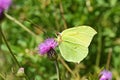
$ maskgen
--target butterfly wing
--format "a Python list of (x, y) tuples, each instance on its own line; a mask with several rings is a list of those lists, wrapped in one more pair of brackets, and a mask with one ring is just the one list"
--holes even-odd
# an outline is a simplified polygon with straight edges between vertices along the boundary
[(88, 48), (78, 44), (71, 43), (71, 42), (64, 41), (60, 43), (62, 44), (59, 45), (59, 47), (61, 54), (65, 60), (71, 62), (75, 62), (79, 63), (81, 61), (87, 56), (88, 52)]
[(80, 27), (76, 27), (64, 30), (61, 34), (61, 37), (62, 41), (67, 41), (72, 43), (79, 44), (83, 46), (88, 47), (93, 37), (97, 32), (92, 28), (88, 26), (78, 26)]

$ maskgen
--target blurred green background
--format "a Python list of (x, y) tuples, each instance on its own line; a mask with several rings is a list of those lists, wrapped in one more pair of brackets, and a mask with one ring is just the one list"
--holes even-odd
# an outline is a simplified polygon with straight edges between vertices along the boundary
[[(57, 77), (55, 67), (53, 62), (49, 60), (46, 56), (40, 56), (38, 53), (37, 46), (45, 39), (49, 37), (56, 37), (55, 34), (62, 31), (67, 28), (83, 25), (88, 25), (92, 27), (97, 31), (97, 35), (94, 38), (89, 48), (89, 53), (87, 57), (79, 64), (77, 64), (65, 62), (63, 58), (61, 57), (59, 61), (60, 71), (62, 78), (62, 80), (84, 80), (89, 77), (93, 80), (94, 77), (98, 77), (97, 73), (106, 66), (107, 61), (109, 60), (108, 58), (108, 54), (110, 53), (112, 54), (109, 68), (112, 71), (114, 80), (120, 80), (120, 0), (13, 0), (13, 2), (8, 12), (8, 14), (17, 20), (24, 25), (27, 29), (32, 30), (29, 32), (27, 31), (15, 22), (7, 18), (2, 22), (2, 28), (4, 33), (11, 48), (20, 64), (24, 67), (25, 71), (25, 73), (29, 76), (30, 80), (57, 80)], [(3, 40), (3, 42), (0, 46), (1, 46), (0, 57), (0, 80), (3, 80), (2, 76), (6, 78), (6, 80), (25, 80), (24, 78), (20, 78), (16, 76), (15, 75), (18, 69), (17, 65), (16, 64), (13, 60), (4, 42)], [(78, 77), (74, 78), (66, 68), (62, 62), (62, 61), (66, 63), (76, 75)], [(57, 50), (57, 51), (60, 56), (58, 48)]]

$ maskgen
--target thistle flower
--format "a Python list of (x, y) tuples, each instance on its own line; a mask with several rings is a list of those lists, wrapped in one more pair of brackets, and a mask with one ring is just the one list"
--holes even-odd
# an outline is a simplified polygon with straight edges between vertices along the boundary
[(0, 20), (2, 20), (4, 15), (3, 12), (8, 9), (12, 2), (12, 0), (0, 0)]
[(12, 1), (10, 0), (0, 0), (0, 12), (1, 12), (8, 9), (11, 4)]
[(112, 73), (111, 72), (107, 70), (103, 70), (100, 74), (100, 79), (98, 80), (112, 80)]
[(55, 48), (58, 44), (53, 38), (49, 38), (47, 39), (42, 43), (38, 46), (39, 52), (42, 56), (43, 55), (47, 53), (49, 54), (50, 51), (55, 49)]

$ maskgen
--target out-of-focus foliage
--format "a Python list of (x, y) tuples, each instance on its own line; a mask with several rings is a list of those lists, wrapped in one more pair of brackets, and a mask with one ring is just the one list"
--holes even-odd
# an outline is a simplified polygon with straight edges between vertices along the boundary
[[(118, 0), (14, 0), (12, 5), (8, 12), (8, 14), (15, 18), (23, 24), (29, 29), (37, 35), (33, 36), (26, 31), (14, 22), (6, 18), (2, 23), (2, 27), (6, 36), (7, 40), (9, 43), (17, 59), (20, 63), (25, 69), (25, 71), (31, 80), (56, 80), (57, 75), (56, 74), (55, 67), (52, 61), (51, 61), (46, 57), (40, 56), (37, 51), (37, 48), (38, 44), (46, 38), (51, 37), (55, 37), (56, 32), (60, 32), (66, 28), (64, 25), (65, 23), (67, 24), (67, 28), (76, 26), (81, 25), (88, 25), (93, 27), (97, 32), (97, 34), (91, 44), (89, 48), (89, 53), (86, 59), (85, 59), (79, 64), (67, 63), (76, 75), (80, 75), (76, 79), (77, 80), (81, 77), (81, 80), (85, 80), (86, 76), (88, 79), (93, 80), (92, 77), (96, 79), (99, 77), (93, 76), (97, 74), (98, 74), (99, 70), (105, 66), (108, 58), (107, 57), (110, 47), (112, 50), (112, 58), (110, 64), (110, 69), (112, 72), (115, 80), (120, 80), (120, 48), (120, 1)], [(1, 45), (2, 52), (0, 54), (0, 67), (1, 71), (0, 74), (7, 77), (8, 79), (6, 80), (15, 80), (19, 79), (15, 76), (15, 74), (18, 69), (15, 63), (12, 58), (9, 54), (9, 52), (5, 44), (3, 42)], [(60, 70), (62, 78), (62, 80), (75, 80), (74, 76), (73, 78), (70, 74), (64, 66), (60, 62)], [(60, 8), (61, 3), (62, 4), (62, 8)], [(64, 14), (62, 11), (63, 8)], [(57, 50), (58, 52), (59, 54), (59, 50)], [(1, 77), (0, 80), (2, 79)]]

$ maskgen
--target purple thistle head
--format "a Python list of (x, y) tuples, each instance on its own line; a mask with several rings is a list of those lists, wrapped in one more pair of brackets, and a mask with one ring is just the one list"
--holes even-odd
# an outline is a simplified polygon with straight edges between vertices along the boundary
[(11, 4), (12, 0), (0, 0), (0, 13), (3, 12), (3, 11), (8, 9)]
[(100, 79), (98, 80), (112, 80), (112, 73), (111, 72), (107, 70), (103, 70), (100, 74)]
[(38, 46), (39, 52), (42, 56), (43, 55), (49, 52), (49, 51), (54, 49), (58, 44), (53, 38), (49, 38), (47, 39), (42, 43)]
[(3, 14), (4, 11), (8, 9), (12, 2), (12, 0), (0, 0), (0, 20), (2, 20), (4, 15)]

